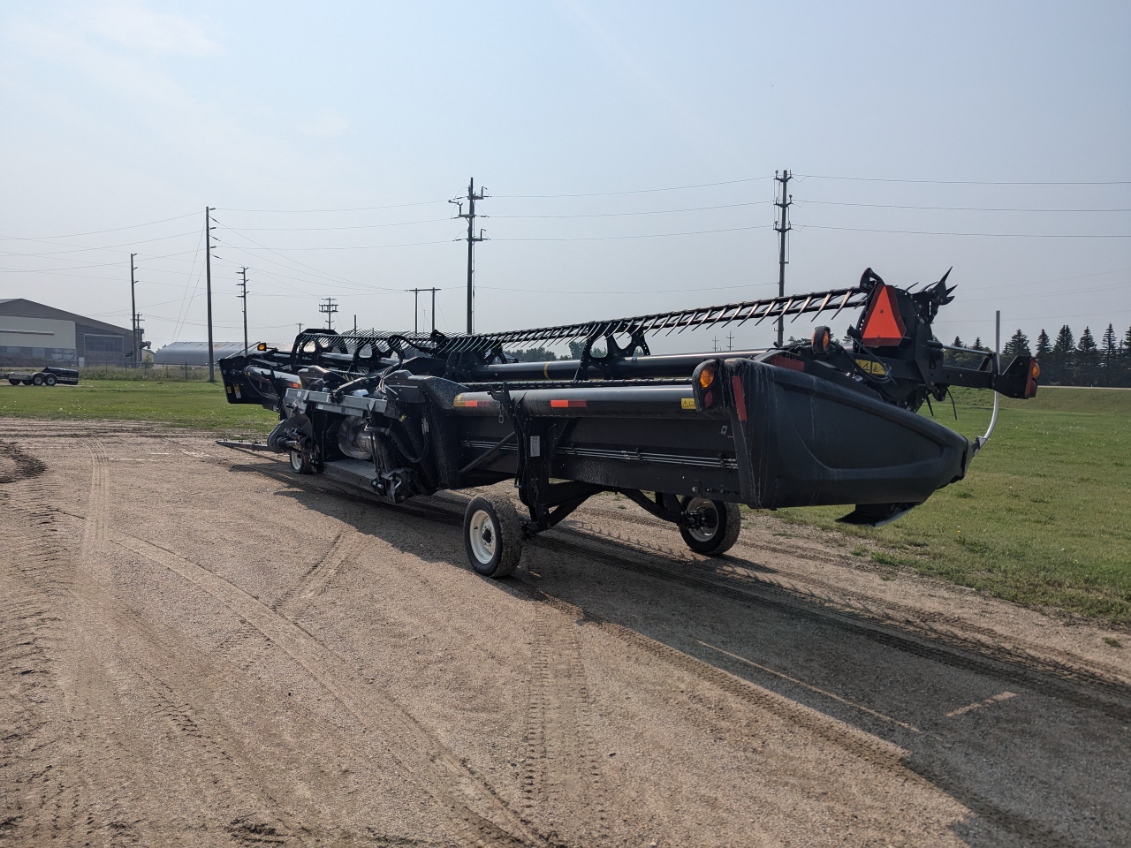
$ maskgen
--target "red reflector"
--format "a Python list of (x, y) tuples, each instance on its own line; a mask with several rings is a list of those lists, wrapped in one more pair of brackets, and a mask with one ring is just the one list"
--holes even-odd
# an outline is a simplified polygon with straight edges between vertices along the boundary
[(896, 346), (905, 338), (906, 331), (897, 304), (894, 290), (886, 285), (881, 285), (872, 300), (865, 318), (862, 333), (862, 341), (869, 346)]
[(458, 408), (474, 408), (479, 406), (479, 400), (466, 400), (458, 398), (454, 400), (454, 406)]
[(551, 408), (570, 408), (587, 407), (587, 401), (582, 400), (551, 399), (550, 404)]
[(804, 371), (804, 363), (799, 360), (779, 355), (773, 357), (769, 360), (769, 364), (797, 371)]
[(732, 378), (732, 386), (734, 397), (736, 410), (739, 420), (744, 423), (747, 419), (747, 411), (745, 401), (743, 385), (740, 376), (734, 375)]

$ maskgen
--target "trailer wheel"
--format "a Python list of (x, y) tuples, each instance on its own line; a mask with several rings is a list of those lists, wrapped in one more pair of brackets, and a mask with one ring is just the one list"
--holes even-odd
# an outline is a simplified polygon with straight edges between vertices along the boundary
[(32, 380), (30, 379), (24, 379), (21, 381), (23, 385), (32, 385)]
[(44, 381), (45, 385), (49, 387), (56, 385), (57, 379), (54, 375), (48, 374), (50, 375), (45, 376)]
[(32, 379), (32, 383), (37, 386), (42, 386), (44, 382), (44, 377), (40, 374), (35, 374)]
[(15, 379), (9, 378), (9, 383), (14, 386), (19, 385), (21, 381), (19, 379)]
[(314, 469), (313, 464), (303, 451), (299, 450), (290, 450), (290, 464), (293, 472), (297, 474), (314, 474)]
[(680, 527), (680, 535), (691, 550), (702, 555), (715, 556), (723, 554), (736, 543), (741, 529), (741, 513), (738, 505), (695, 497), (683, 499), (681, 506), (685, 514), (698, 513), (701, 523), (698, 527)]
[(466, 508), (464, 522), (464, 539), (467, 556), (474, 570), (483, 576), (501, 578), (513, 573), (521, 558), (523, 542), (522, 527), (519, 515), (512, 502), (503, 497), (481, 497), (473, 498)]

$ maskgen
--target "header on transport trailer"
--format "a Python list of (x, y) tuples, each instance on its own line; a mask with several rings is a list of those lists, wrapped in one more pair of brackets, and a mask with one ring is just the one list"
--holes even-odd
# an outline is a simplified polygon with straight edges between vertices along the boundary
[[(1019, 356), (1003, 367), (997, 354), (976, 350), (977, 367), (948, 365), (945, 346), (930, 331), (939, 308), (954, 299), (946, 278), (920, 289), (889, 286), (869, 268), (856, 286), (815, 293), (555, 327), (466, 335), (303, 331), (289, 350), (260, 345), (219, 361), (229, 403), (259, 403), (281, 414), (265, 444), (221, 440), (229, 447), (287, 452), (296, 474), (322, 473), (394, 503), (443, 489), (462, 489), (513, 480), (528, 515), (521, 517), (509, 498), (491, 495), (472, 498), (465, 513), (464, 536), (469, 561), (479, 573), (499, 578), (516, 568), (524, 540), (555, 525), (595, 493), (617, 491), (659, 518), (676, 524), (689, 548), (704, 555), (719, 555), (735, 544), (740, 528), (739, 503), (755, 509), (841, 504), (855, 507), (841, 521), (879, 527), (925, 501), (935, 490), (962, 478), (990, 433), (973, 441), (916, 412), (923, 403), (945, 399), (951, 386), (982, 388), (1016, 399), (1035, 396), (1040, 367), (1032, 356)], [(830, 321), (846, 309), (862, 310), (842, 345), (827, 326), (817, 326), (810, 342), (763, 350), (652, 356), (647, 338), (699, 328), (831, 313)], [(569, 339), (583, 342), (579, 359), (516, 363), (505, 351)]]

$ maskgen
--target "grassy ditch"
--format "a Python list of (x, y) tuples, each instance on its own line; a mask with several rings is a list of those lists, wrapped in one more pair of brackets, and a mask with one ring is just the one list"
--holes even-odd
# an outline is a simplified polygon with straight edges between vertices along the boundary
[[(950, 580), (1015, 602), (1038, 607), (1055, 607), (1124, 627), (1131, 623), (1131, 391), (1075, 388), (1043, 388), (1032, 401), (1004, 401), (994, 437), (974, 461), (967, 478), (936, 493), (928, 502), (894, 523), (878, 530), (845, 527), (834, 522), (848, 510), (841, 508), (791, 509), (778, 512), (786, 521), (816, 525), (869, 543), (855, 545), (853, 553), (879, 562)], [(959, 394), (957, 423), (949, 406), (935, 405), (936, 418), (970, 437), (983, 433), (989, 421), (990, 395), (971, 392)]]
[(10, 386), (5, 382), (0, 388), (0, 416), (62, 420), (97, 419), (145, 421), (224, 434), (260, 435), (268, 433), (277, 420), (275, 414), (257, 405), (232, 405), (227, 403), (222, 384), (180, 379), (163, 380), (145, 379), (87, 379), (85, 373), (79, 385), (54, 387)]

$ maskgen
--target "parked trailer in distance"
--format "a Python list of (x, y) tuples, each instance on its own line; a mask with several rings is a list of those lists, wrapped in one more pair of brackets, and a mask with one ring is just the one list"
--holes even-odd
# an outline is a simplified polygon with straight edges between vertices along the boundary
[(39, 371), (13, 371), (8, 374), (7, 379), (11, 385), (20, 385), (53, 386), (57, 384), (77, 385), (79, 381), (79, 374), (77, 370), (52, 366), (47, 366)]
[[(221, 440), (228, 447), (286, 452), (295, 474), (324, 474), (396, 504), (414, 496), (513, 480), (528, 515), (522, 517), (507, 497), (475, 496), (465, 511), (464, 540), (470, 564), (481, 574), (500, 578), (516, 568), (524, 540), (555, 525), (591, 496), (601, 492), (619, 492), (656, 517), (675, 524), (689, 548), (703, 555), (721, 555), (736, 542), (740, 529), (740, 503), (756, 509), (843, 504), (854, 507), (841, 521), (880, 527), (922, 503), (936, 490), (964, 477), (990, 433), (973, 441), (916, 412), (923, 403), (945, 399), (951, 385), (989, 389), (1012, 398), (1033, 397), (1040, 371), (1033, 357), (1017, 357), (1003, 368), (997, 355), (978, 350), (976, 368), (952, 366), (930, 328), (939, 308), (954, 299), (945, 279), (917, 291), (889, 286), (868, 268), (857, 286), (818, 293), (555, 327), (472, 335), (353, 333), (313, 330), (300, 333), (289, 351), (266, 346), (219, 361), (229, 403), (259, 403), (280, 413), (280, 422), (263, 444)], [(817, 327), (810, 342), (763, 350), (652, 356), (647, 337), (693, 328), (849, 310), (862, 310), (846, 344), (837, 343), (827, 325)], [(505, 350), (573, 339), (583, 341), (580, 359), (516, 363)]]

